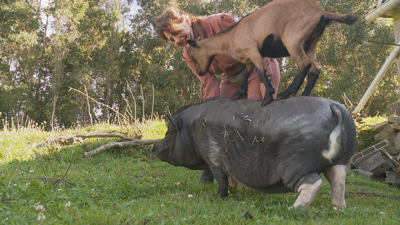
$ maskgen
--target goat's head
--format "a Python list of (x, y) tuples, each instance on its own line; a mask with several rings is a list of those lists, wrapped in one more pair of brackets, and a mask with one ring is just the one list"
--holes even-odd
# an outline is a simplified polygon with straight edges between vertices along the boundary
[(189, 54), (189, 57), (194, 61), (196, 68), (196, 72), (201, 76), (203, 76), (208, 70), (211, 64), (212, 60), (214, 56), (209, 55), (208, 51), (202, 45), (200, 41), (200, 43), (198, 42), (200, 38), (200, 37), (195, 41), (191, 40), (187, 40), (188, 45), (189, 44), (188, 50)]

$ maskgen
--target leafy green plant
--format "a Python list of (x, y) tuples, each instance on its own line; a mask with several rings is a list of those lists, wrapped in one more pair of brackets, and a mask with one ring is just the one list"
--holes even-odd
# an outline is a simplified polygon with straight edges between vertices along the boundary
[(376, 143), (374, 138), (375, 134), (370, 126), (371, 125), (387, 121), (387, 117), (385, 116), (377, 116), (373, 117), (369, 117), (363, 118), (362, 123), (356, 122), (357, 136), (357, 152), (361, 151), (377, 143)]

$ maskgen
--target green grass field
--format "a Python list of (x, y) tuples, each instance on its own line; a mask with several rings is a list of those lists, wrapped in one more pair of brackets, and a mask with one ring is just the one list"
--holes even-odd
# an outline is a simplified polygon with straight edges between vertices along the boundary
[[(0, 131), (0, 224), (399, 224), (400, 202), (400, 190), (380, 182), (368, 180), (349, 173), (346, 180), (346, 194), (347, 208), (342, 210), (335, 209), (330, 200), (330, 187), (325, 177), (320, 191), (311, 206), (306, 209), (288, 209), (294, 202), (298, 194), (294, 193), (278, 194), (255, 194), (249, 189), (239, 185), (237, 196), (233, 193), (226, 199), (217, 198), (218, 185), (196, 185), (200, 171), (192, 171), (185, 168), (174, 167), (155, 158), (151, 151), (151, 146), (118, 150), (113, 149), (88, 158), (84, 157), (83, 153), (115, 139), (107, 139), (99, 141), (95, 138), (86, 140), (87, 145), (63, 146), (55, 145), (39, 148), (32, 147), (32, 143), (37, 143), (62, 134), (54, 132), (45, 132), (37, 128), (25, 128), (17, 131), (13, 129)], [(142, 124), (143, 139), (162, 138), (166, 130), (164, 123), (156, 120)], [(64, 131), (63, 133), (80, 133), (105, 130), (119, 130), (120, 128), (103, 124), (90, 128), (82, 128)], [(66, 172), (65, 180), (70, 183), (60, 182), (57, 186), (52, 184), (62, 177)]]

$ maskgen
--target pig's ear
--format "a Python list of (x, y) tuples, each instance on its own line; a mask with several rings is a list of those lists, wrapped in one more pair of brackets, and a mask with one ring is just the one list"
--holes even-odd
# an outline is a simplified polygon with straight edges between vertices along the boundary
[(177, 117), (170, 115), (167, 114), (167, 116), (168, 118), (178, 131), (179, 130), (182, 128), (182, 119), (179, 117)]

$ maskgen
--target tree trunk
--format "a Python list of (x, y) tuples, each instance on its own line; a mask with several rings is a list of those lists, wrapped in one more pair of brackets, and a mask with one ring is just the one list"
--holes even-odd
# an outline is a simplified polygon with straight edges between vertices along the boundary
[(56, 93), (54, 93), (53, 101), (52, 112), (51, 121), (51, 125), (52, 131), (54, 131), (54, 127), (55, 115), (56, 105), (58, 98), (58, 94)]

